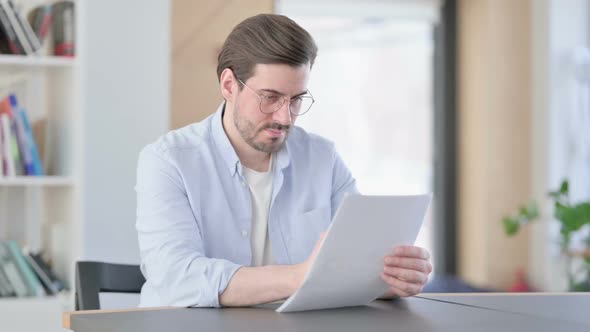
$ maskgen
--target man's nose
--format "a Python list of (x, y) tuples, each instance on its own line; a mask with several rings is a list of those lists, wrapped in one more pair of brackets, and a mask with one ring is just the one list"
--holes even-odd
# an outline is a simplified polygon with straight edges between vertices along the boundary
[(289, 105), (290, 101), (286, 100), (281, 107), (277, 111), (273, 113), (273, 120), (277, 123), (281, 124), (282, 125), (291, 125), (292, 117), (289, 109)]

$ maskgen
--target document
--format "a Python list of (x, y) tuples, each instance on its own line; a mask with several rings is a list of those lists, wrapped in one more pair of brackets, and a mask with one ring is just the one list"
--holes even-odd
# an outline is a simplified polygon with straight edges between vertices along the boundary
[(278, 308), (277, 312), (290, 312), (351, 306), (365, 305), (383, 295), (388, 290), (388, 286), (380, 277), (384, 264), (384, 257), (397, 245), (413, 245), (415, 241), (431, 199), (431, 194), (411, 196), (377, 196), (347, 195), (337, 211), (322, 245), (300, 288)]

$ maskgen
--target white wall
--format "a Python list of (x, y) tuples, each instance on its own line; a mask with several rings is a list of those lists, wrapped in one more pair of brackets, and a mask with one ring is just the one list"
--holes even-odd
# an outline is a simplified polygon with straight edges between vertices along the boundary
[[(532, 26), (533, 36), (532, 72), (533, 78), (533, 121), (532, 174), (533, 192), (536, 198), (544, 202), (541, 207), (548, 217), (552, 214), (550, 201), (546, 199), (546, 193), (551, 189), (557, 188), (564, 177), (568, 176), (568, 161), (570, 157), (568, 116), (574, 107), (572, 91), (573, 69), (573, 53), (577, 48), (590, 45), (590, 0), (532, 0), (533, 14)], [(558, 242), (559, 237), (557, 224), (550, 222), (551, 218), (547, 217), (535, 227), (531, 245), (531, 253), (532, 261), (530, 273), (533, 283), (544, 290), (557, 291), (565, 290), (566, 286), (563, 276), (564, 268), (560, 263)], [(574, 182), (573, 186), (579, 185), (573, 178)]]
[(141, 148), (169, 129), (169, 56), (170, 6), (169, 1), (115, 0), (85, 1), (81, 18), (85, 20), (82, 24), (81, 51), (83, 62), (84, 119), (83, 164), (83, 224), (82, 259), (129, 263), (139, 263), (139, 258), (135, 222), (136, 199), (134, 189), (137, 157)]

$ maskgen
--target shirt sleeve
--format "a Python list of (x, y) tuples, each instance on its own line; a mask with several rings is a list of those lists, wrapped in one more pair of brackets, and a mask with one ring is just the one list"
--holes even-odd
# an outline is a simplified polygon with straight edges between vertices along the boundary
[(332, 218), (333, 218), (346, 193), (353, 194), (358, 194), (359, 192), (356, 185), (356, 181), (335, 148), (333, 148), (333, 155), (332, 184), (331, 207), (332, 205)]
[(180, 172), (164, 155), (152, 146), (148, 146), (141, 152), (138, 163), (136, 193), (137, 191), (137, 215), (136, 224), (141, 260), (141, 269), (147, 281), (159, 297), (162, 306), (197, 307), (219, 307), (219, 295), (224, 291), (233, 275), (241, 266), (227, 260), (209, 258), (205, 256), (202, 235), (190, 204)]

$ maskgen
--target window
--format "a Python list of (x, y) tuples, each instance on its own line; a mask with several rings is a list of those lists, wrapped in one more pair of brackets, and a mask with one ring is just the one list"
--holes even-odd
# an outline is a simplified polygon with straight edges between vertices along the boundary
[[(433, 13), (439, 8), (428, 1), (420, 4), (430, 3), (430, 11), (417, 11), (415, 6), (376, 2), (345, 2), (346, 6), (327, 6), (326, 1), (315, 4), (303, 1), (304, 5), (288, 2), (279, 8), (279, 13), (288, 15), (312, 34), (319, 47), (318, 57), (312, 71), (309, 87), (316, 100), (311, 112), (298, 119), (298, 124), (308, 131), (317, 133), (335, 142), (337, 149), (357, 180), (359, 190), (364, 194), (384, 195), (389, 194), (415, 194), (433, 191), (433, 75), (434, 35)], [(433, 250), (432, 227), (432, 218), (429, 211), (416, 244)]]

